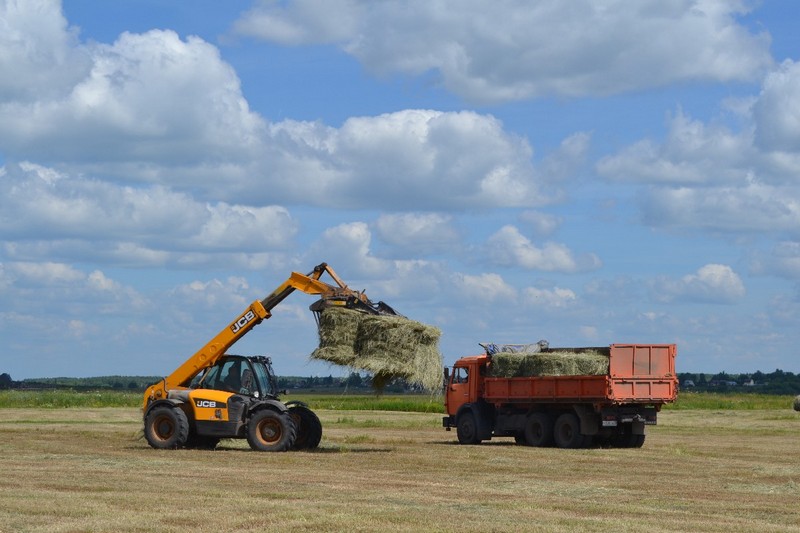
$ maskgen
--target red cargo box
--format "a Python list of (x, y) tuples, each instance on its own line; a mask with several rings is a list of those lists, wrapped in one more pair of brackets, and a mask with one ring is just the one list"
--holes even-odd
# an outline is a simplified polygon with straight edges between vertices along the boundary
[(610, 347), (609, 375), (520, 377), (512, 378), (486, 378), (483, 396), (486, 401), (496, 403), (553, 402), (634, 403), (645, 403), (674, 401), (677, 391), (677, 382), (674, 366), (676, 346), (671, 344), (655, 345), (614, 344)]

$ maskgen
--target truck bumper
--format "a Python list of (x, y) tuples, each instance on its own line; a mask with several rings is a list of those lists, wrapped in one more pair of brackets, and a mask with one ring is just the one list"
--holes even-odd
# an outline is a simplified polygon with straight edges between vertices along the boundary
[(444, 428), (448, 431), (450, 431), (452, 427), (455, 427), (455, 422), (454, 417), (450, 416), (445, 416), (442, 420), (442, 424)]

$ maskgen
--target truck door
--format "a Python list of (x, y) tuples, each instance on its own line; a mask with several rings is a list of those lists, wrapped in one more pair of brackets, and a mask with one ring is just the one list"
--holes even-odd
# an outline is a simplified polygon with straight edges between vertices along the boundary
[(470, 402), (470, 372), (468, 367), (458, 366), (454, 366), (451, 378), (446, 394), (447, 409), (448, 414), (455, 415), (463, 404)]

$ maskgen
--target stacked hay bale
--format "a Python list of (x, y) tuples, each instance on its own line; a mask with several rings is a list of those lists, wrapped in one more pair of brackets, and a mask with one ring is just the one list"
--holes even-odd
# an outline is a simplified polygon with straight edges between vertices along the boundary
[(394, 378), (401, 378), (426, 390), (434, 391), (440, 388), (442, 381), (442, 357), (438, 349), (438, 341), (441, 334), (439, 329), (400, 316), (380, 315), (370, 315), (346, 309), (331, 307), (320, 314), (319, 347), (311, 354), (311, 358), (370, 372), (373, 376), (373, 384), (378, 390)]
[(597, 351), (574, 352), (570, 351), (556, 350), (552, 351), (533, 353), (517, 353), (501, 352), (493, 354), (488, 371), (489, 377), (506, 377), (559, 376), (588, 375), (603, 375), (609, 372), (609, 357)]

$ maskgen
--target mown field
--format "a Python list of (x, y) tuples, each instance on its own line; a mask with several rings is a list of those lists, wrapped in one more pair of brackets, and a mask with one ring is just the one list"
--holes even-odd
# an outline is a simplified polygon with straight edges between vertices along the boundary
[[(137, 407), (5, 407), (0, 410), (0, 532), (187, 531), (637, 531), (800, 531), (800, 414), (791, 409), (791, 398), (783, 397), (775, 407), (770, 399), (737, 398), (688, 397), (663, 413), (641, 449), (598, 449), (568, 450), (519, 447), (506, 438), (475, 446), (461, 446), (440, 427), (440, 413), (430, 412), (374, 411), (361, 409), (375, 398), (344, 399), (333, 396), (312, 400), (325, 428), (321, 447), (314, 452), (262, 453), (251, 452), (244, 441), (224, 441), (216, 451), (161, 451), (150, 449), (140, 437), (140, 413)], [(419, 405), (431, 404), (431, 398), (405, 399)], [(0, 396), (0, 406), (10, 401)]]

